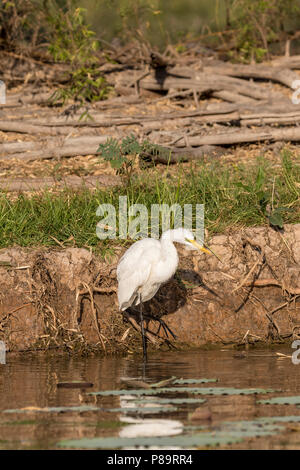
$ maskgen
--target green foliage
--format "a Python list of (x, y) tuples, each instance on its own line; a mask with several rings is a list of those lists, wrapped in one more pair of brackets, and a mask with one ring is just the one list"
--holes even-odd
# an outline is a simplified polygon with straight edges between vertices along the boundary
[(231, 8), (232, 25), (235, 29), (236, 48), (242, 60), (247, 61), (254, 59), (258, 62), (265, 58), (269, 51), (269, 43), (278, 39), (283, 39), (284, 30), (287, 20), (300, 12), (298, 0), (231, 0)]
[[(211, 47), (220, 46), (220, 38), (227, 48), (230, 37), (234, 44), (229, 53), (231, 58), (247, 62), (252, 59), (259, 62), (269, 54), (270, 43), (278, 40), (283, 42), (286, 38), (285, 31), (296, 30), (299, 17), (299, 0), (206, 0), (201, 2), (195, 0), (113, 0), (2, 0), (0, 4), (0, 48), (21, 52), (32, 50), (37, 46), (48, 46), (54, 59), (73, 65), (79, 76), (89, 76), (93, 82), (97, 81), (98, 76), (94, 76), (99, 48), (94, 31), (104, 45), (117, 37), (125, 41), (137, 40), (141, 46), (141, 57), (145, 56), (142, 45), (159, 46), (163, 51), (169, 43), (177, 44), (177, 52), (184, 52), (186, 45), (177, 43), (201, 35), (200, 47), (205, 45)], [(82, 87), (71, 87), (70, 96), (81, 96)], [(94, 96), (94, 92), (85, 96), (85, 90), (81, 99), (90, 101), (90, 95)], [(231, 31), (230, 36), (218, 34), (225, 29)], [(86, 87), (97, 88), (100, 84), (90, 83)], [(77, 77), (71, 76), (71, 81), (76, 83)], [(69, 99), (69, 95), (65, 94), (60, 99)], [(86, 20), (93, 24), (91, 28), (87, 25)], [(103, 81), (101, 88), (106, 88)]]
[(55, 61), (60, 61), (69, 63), (76, 66), (80, 66), (83, 62), (86, 66), (91, 66), (97, 64), (97, 60), (93, 53), (98, 50), (98, 42), (94, 38), (95, 33), (89, 29), (84, 20), (84, 8), (75, 8), (74, 1), (65, 12), (63, 8), (57, 8), (56, 2), (52, 0), (49, 8), (48, 19), (49, 24), (52, 30), (53, 43), (49, 47), (49, 51), (53, 56)]
[[(111, 189), (90, 191), (84, 190), (75, 192), (67, 189), (56, 194), (47, 191), (30, 196), (22, 194), (12, 200), (8, 194), (0, 191), (0, 248), (16, 245), (23, 246), (51, 246), (56, 245), (53, 237), (67, 246), (73, 243), (77, 246), (90, 246), (104, 253), (113, 248), (114, 242), (105, 240), (100, 242), (96, 234), (96, 226), (99, 221), (96, 212), (98, 206), (105, 203), (112, 204), (118, 212), (119, 196), (128, 196), (128, 205), (136, 203), (144, 204), (150, 214), (152, 204), (179, 204), (183, 210), (185, 204), (205, 203), (205, 225), (210, 234), (223, 232), (231, 228), (260, 225), (270, 223), (266, 213), (261, 207), (261, 190), (269, 202), (271, 212), (273, 195), (273, 211), (279, 208), (284, 224), (300, 222), (300, 161), (289, 152), (284, 150), (281, 165), (271, 166), (264, 160), (237, 166), (223, 166), (218, 163), (213, 164), (195, 163), (192, 168), (177, 166), (175, 175), (171, 169), (163, 175), (161, 168), (154, 168), (141, 172), (132, 180), (130, 185), (121, 185)], [(116, 240), (117, 245), (122, 241)], [(267, 214), (272, 217), (272, 212)]]
[(120, 0), (118, 1), (112, 0), (108, 3), (115, 9), (117, 9), (121, 22), (121, 33), (125, 40), (129, 40), (136, 39), (141, 42), (147, 42), (147, 34), (151, 27), (153, 18), (155, 18), (155, 23), (157, 28), (157, 17), (161, 12), (159, 9), (159, 0)]
[(82, 103), (86, 101), (91, 102), (106, 98), (109, 90), (105, 79), (97, 68), (99, 62), (97, 56), (97, 52), (99, 48), (99, 42), (94, 38), (95, 34), (88, 26), (84, 20), (84, 8), (76, 8), (76, 2), (69, 0), (67, 9), (58, 8), (55, 0), (49, 0), (47, 20), (49, 25), (51, 40), (49, 50), (55, 61), (66, 63), (70, 65), (70, 76), (66, 85), (56, 91), (52, 98), (54, 102), (60, 101), (64, 104), (68, 100), (72, 98)]
[[(269, 221), (270, 225), (274, 227), (282, 229), (284, 224), (283, 216), (285, 212), (289, 212), (289, 208), (279, 206), (278, 204), (275, 206), (276, 201), (274, 201), (275, 187), (276, 177), (274, 177), (273, 182), (273, 187), (271, 188), (265, 189), (267, 182), (267, 178), (266, 169), (262, 166), (260, 166), (257, 171), (256, 179), (255, 180), (254, 185), (245, 184), (239, 181), (237, 184), (240, 188), (242, 188), (250, 194), (252, 193), (255, 198), (255, 203), (257, 207), (261, 212)], [(288, 158), (284, 153), (283, 161)], [(284, 162), (283, 167), (284, 169)]]
[(92, 102), (105, 99), (110, 89), (107, 85), (105, 78), (100, 73), (100, 72), (91, 68), (82, 67), (70, 71), (70, 77), (68, 81), (68, 85), (57, 89), (51, 97), (51, 101), (54, 103), (60, 102), (64, 104), (71, 99), (78, 101), (82, 104), (86, 101)]
[(42, 25), (43, 21), (43, 14), (41, 6), (41, 0), (2, 0), (0, 3), (0, 49), (4, 49), (21, 53), (28, 47), (29, 43), (33, 47), (44, 39), (44, 34)]
[(71, 98), (81, 103), (86, 101), (90, 102), (105, 99), (110, 89), (104, 77), (99, 71), (99, 43), (95, 38), (95, 34), (86, 23), (85, 16), (85, 9), (77, 6), (78, 0), (3, 0), (0, 4), (0, 47), (20, 53), (33, 48), (38, 45), (43, 47), (47, 44), (48, 50), (55, 62), (62, 62), (69, 65), (69, 68), (64, 86), (56, 90), (52, 97), (53, 102), (59, 102), (63, 104)]
[(101, 152), (101, 157), (110, 162), (112, 168), (117, 169), (119, 174), (124, 175), (128, 184), (130, 183), (133, 172), (133, 161), (139, 156), (146, 158), (150, 158), (154, 155), (170, 153), (167, 149), (159, 145), (153, 144), (146, 139), (139, 143), (133, 133), (131, 135), (122, 139), (120, 144), (116, 138), (108, 138), (104, 144), (100, 144), (97, 152)]

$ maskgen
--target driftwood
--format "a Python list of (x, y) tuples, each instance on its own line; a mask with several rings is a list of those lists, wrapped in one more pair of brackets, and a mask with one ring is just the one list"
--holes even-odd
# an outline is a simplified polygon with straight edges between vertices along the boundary
[[(1, 144), (0, 147), (0, 159), (5, 160), (16, 158), (20, 158), (26, 161), (41, 159), (66, 157), (82, 155), (91, 155), (96, 154), (99, 144), (104, 143), (109, 136), (102, 136), (96, 137), (92, 136), (87, 138), (86, 137), (72, 138), (60, 140), (56, 140), (54, 139), (48, 142), (44, 141), (40, 142), (24, 142), (19, 145), (15, 143)], [(14, 153), (8, 153), (12, 151), (13, 149)]]

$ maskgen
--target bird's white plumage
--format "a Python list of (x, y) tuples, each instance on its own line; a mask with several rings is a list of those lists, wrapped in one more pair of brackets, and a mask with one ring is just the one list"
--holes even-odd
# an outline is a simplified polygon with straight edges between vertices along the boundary
[(196, 249), (187, 239), (194, 240), (193, 234), (190, 231), (180, 228), (164, 232), (160, 240), (148, 238), (137, 241), (127, 250), (120, 260), (117, 268), (118, 290), (118, 297), (119, 307), (122, 312), (129, 307), (151, 299), (155, 295), (161, 284), (169, 280), (174, 274), (178, 265), (178, 256), (177, 251), (173, 243), (175, 241), (184, 244), (190, 249)]

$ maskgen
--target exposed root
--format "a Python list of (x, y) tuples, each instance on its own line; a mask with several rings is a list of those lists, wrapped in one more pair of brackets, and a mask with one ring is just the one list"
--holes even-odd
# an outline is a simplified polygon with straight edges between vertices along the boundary
[(104, 351), (106, 350), (105, 343), (106, 340), (107, 342), (107, 338), (100, 332), (100, 327), (97, 312), (96, 303), (95, 305), (92, 289), (85, 283), (82, 284), (86, 287), (88, 293), (89, 293), (91, 305), (91, 309), (92, 311), (95, 324), (95, 327), (100, 341), (102, 345)]
[(250, 284), (245, 285), (247, 286), (260, 287), (274, 286), (279, 287), (284, 291), (291, 295), (300, 295), (300, 289), (295, 289), (291, 287), (286, 285), (285, 283), (281, 283), (278, 281), (274, 279), (260, 279), (262, 280), (257, 280)]

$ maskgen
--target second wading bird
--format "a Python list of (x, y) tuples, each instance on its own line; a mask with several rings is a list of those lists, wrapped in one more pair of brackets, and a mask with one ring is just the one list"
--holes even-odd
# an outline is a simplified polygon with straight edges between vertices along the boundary
[(151, 299), (157, 292), (160, 286), (171, 278), (175, 273), (178, 265), (179, 259), (177, 251), (174, 245), (174, 241), (180, 243), (192, 250), (198, 249), (209, 254), (211, 253), (196, 241), (193, 234), (188, 229), (181, 228), (165, 231), (159, 240), (151, 238), (142, 239), (134, 243), (125, 253), (121, 258), (117, 267), (118, 291), (118, 298), (119, 308), (122, 312), (131, 307), (139, 306), (144, 359), (147, 355), (146, 346), (146, 341), (144, 332), (143, 303)]

